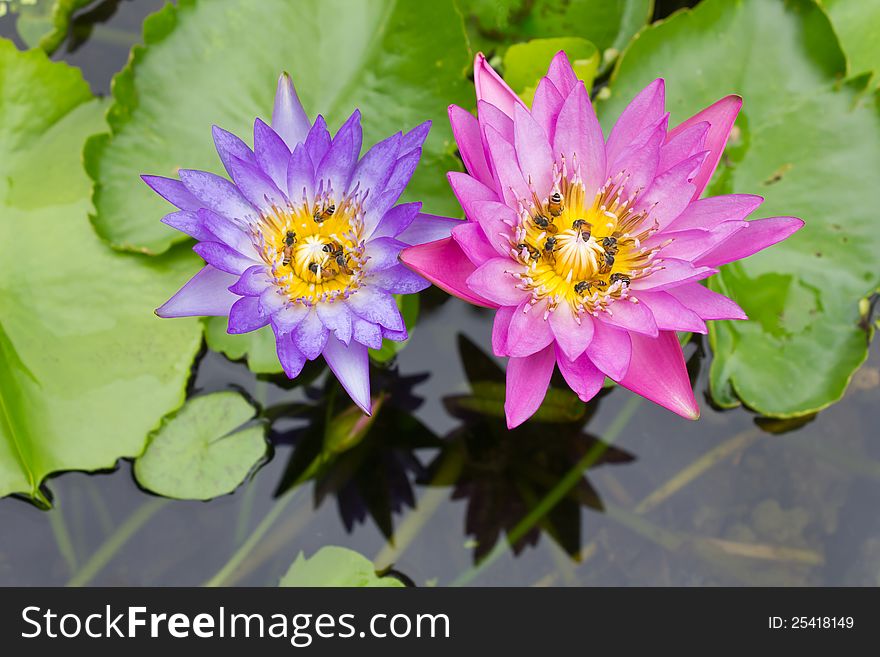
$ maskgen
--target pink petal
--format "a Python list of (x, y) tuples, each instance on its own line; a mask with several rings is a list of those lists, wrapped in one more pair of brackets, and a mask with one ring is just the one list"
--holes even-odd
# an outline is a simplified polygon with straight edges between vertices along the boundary
[(698, 152), (705, 150), (704, 145), (710, 124), (704, 121), (693, 124), (672, 137), (668, 136), (660, 151), (660, 160), (658, 166), (658, 172), (662, 173), (684, 160), (694, 155)]
[(698, 283), (689, 283), (668, 290), (668, 294), (674, 297), (684, 305), (705, 320), (720, 320), (724, 319), (747, 320), (747, 316), (737, 304), (725, 296), (715, 292)]
[(801, 219), (793, 217), (774, 217), (747, 222), (748, 228), (738, 232), (706, 254), (702, 255), (695, 264), (699, 266), (706, 266), (717, 267), (749, 256), (783, 240), (803, 227), (804, 223)]
[(663, 78), (653, 81), (632, 100), (616, 122), (608, 138), (606, 148), (606, 155), (608, 162), (613, 162), (630, 146), (633, 141), (646, 127), (659, 121), (665, 112), (665, 89)]
[(706, 156), (704, 152), (684, 160), (655, 178), (645, 194), (639, 198), (636, 207), (640, 210), (649, 210), (648, 222), (656, 222), (661, 230), (678, 217), (690, 203), (694, 187), (691, 180)]
[(599, 369), (612, 379), (618, 380), (625, 374), (630, 363), (631, 347), (631, 340), (630, 335), (627, 331), (618, 329), (608, 325), (603, 322), (595, 321), (593, 338), (586, 350), (586, 354)]
[(518, 162), (527, 183), (531, 185), (541, 200), (551, 193), (553, 159), (550, 144), (544, 131), (541, 127), (532, 117), (528, 111), (516, 105), (514, 117), (514, 141)]
[(665, 238), (675, 240), (670, 244), (664, 247), (659, 255), (663, 258), (672, 258), (689, 261), (695, 261), (701, 256), (714, 248), (741, 230), (747, 228), (749, 222), (743, 221), (731, 221), (720, 224), (711, 231), (695, 230), (680, 231), (662, 234)]
[(460, 224), (454, 227), (452, 231), (452, 236), (464, 253), (473, 264), (478, 266), (490, 259), (498, 257), (499, 253), (490, 245), (480, 225), (473, 222), (460, 222)]
[(492, 341), (492, 349), (494, 354), (498, 356), (509, 356), (507, 345), (510, 323), (516, 310), (514, 306), (499, 307), (493, 320)]
[(493, 185), (494, 181), (485, 157), (479, 123), (476, 117), (462, 108), (451, 104), (448, 109), (450, 123), (452, 127), (454, 137), (463, 161), (468, 172), (479, 181), (487, 185)]
[(537, 123), (542, 127), (549, 142), (552, 143), (554, 138), (556, 122), (564, 101), (564, 98), (550, 80), (546, 77), (541, 79), (537, 87), (532, 104), (531, 114)]
[(492, 308), (498, 305), (474, 294), (467, 285), (466, 279), (477, 269), (451, 237), (445, 239), (403, 249), (400, 254), (400, 260), (408, 267), (445, 291), (472, 304)]
[(662, 120), (645, 135), (645, 139), (636, 141), (614, 161), (608, 160), (607, 177), (617, 176), (621, 173), (625, 173), (627, 177), (623, 187), (628, 195), (645, 191), (652, 183), (657, 173), (661, 146), (666, 135), (666, 124)]
[(547, 309), (547, 301), (543, 300), (533, 305), (529, 302), (532, 300), (527, 297), (517, 306), (511, 321), (507, 339), (507, 350), (510, 355), (516, 357), (528, 356), (537, 352), (553, 342), (554, 337), (548, 320), (543, 317)]
[(600, 312), (598, 318), (599, 322), (627, 331), (645, 334), (654, 337), (658, 334), (658, 328), (650, 309), (642, 304), (624, 300), (620, 300), (611, 305), (606, 312)]
[(580, 174), (584, 182), (587, 199), (591, 198), (605, 181), (606, 158), (603, 134), (583, 83), (579, 81), (565, 100), (559, 114), (554, 134), (553, 151), (558, 160), (564, 157), (571, 166), (576, 162), (580, 169)]
[(633, 290), (662, 290), (685, 283), (704, 279), (718, 272), (715, 268), (701, 266), (697, 267), (689, 262), (673, 259), (664, 259), (658, 264), (662, 268), (642, 278), (633, 280), (630, 286)]
[(743, 220), (750, 214), (763, 202), (763, 198), (755, 195), (737, 194), (710, 197), (692, 202), (674, 221), (667, 226), (667, 231), (677, 231), (695, 228), (710, 230), (722, 222)]
[(526, 298), (530, 296), (529, 292), (519, 287), (520, 281), (510, 273), (523, 268), (522, 265), (509, 258), (496, 257), (480, 265), (467, 279), (467, 286), (478, 295), (495, 303), (500, 306), (517, 306)]
[(565, 52), (560, 50), (553, 58), (549, 66), (546, 78), (550, 80), (563, 98), (568, 96), (573, 88), (579, 81), (573, 69)]
[(462, 208), (466, 208), (469, 203), (476, 201), (496, 201), (501, 200), (498, 194), (495, 190), (493, 178), (491, 189), (466, 173), (456, 172), (448, 172), (447, 179), (458, 201)]
[(531, 197), (529, 190), (518, 164), (514, 146), (503, 138), (497, 130), (490, 126), (486, 126), (484, 132), (491, 159), (491, 163), (497, 183), (505, 201), (510, 206), (514, 208), (520, 199), (527, 199)]
[(514, 210), (505, 204), (492, 201), (477, 201), (466, 206), (466, 211), (469, 217), (481, 226), (489, 244), (496, 250), (498, 255), (510, 258), (510, 250), (514, 232), (514, 227), (518, 222), (518, 218)]
[(227, 316), (232, 306), (239, 298), (227, 289), (237, 281), (237, 276), (219, 270), (210, 265), (207, 265), (196, 274), (173, 296), (155, 311), (158, 316), (164, 318), (198, 316)]
[(697, 199), (702, 193), (714, 173), (728, 139), (732, 127), (743, 102), (741, 96), (731, 95), (720, 100), (691, 117), (670, 131), (669, 139), (673, 138), (684, 130), (697, 123), (706, 121), (711, 124), (703, 147), (711, 152), (694, 180), (696, 190), (693, 198)]
[(506, 390), (505, 409), (508, 429), (512, 429), (524, 422), (537, 411), (546, 394), (555, 364), (555, 353), (552, 345), (527, 357), (513, 357), (508, 362), (506, 376)]
[(488, 63), (482, 53), (478, 53), (475, 58), (474, 71), (474, 81), (477, 101), (484, 100), (496, 106), (509, 116), (513, 117), (514, 106), (518, 104), (525, 105)]
[(583, 402), (588, 402), (601, 390), (604, 384), (605, 376), (595, 365), (585, 353), (571, 362), (557, 344), (556, 355), (557, 363), (562, 374), (567, 383)]
[(637, 293), (640, 304), (649, 307), (658, 328), (662, 331), (684, 331), (707, 334), (707, 327), (698, 314), (688, 308), (667, 291), (645, 291)]
[(594, 331), (593, 320), (588, 314), (581, 315), (579, 322), (566, 304), (562, 304), (550, 314), (549, 322), (558, 346), (569, 360), (573, 361), (582, 355), (592, 339)]
[(618, 381), (622, 386), (688, 419), (698, 419), (700, 413), (689, 379), (681, 347), (675, 333), (671, 331), (662, 331), (656, 339), (637, 334), (632, 334), (632, 359), (626, 375)]
[(478, 101), (477, 105), (478, 109), (478, 119), (482, 132), (488, 126), (494, 128), (502, 137), (506, 141), (513, 144), (514, 140), (514, 125), (512, 115), (509, 116), (494, 105), (485, 101)]

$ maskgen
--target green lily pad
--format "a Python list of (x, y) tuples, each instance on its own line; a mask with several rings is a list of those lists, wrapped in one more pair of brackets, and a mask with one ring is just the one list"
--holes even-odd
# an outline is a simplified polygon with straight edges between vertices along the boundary
[(876, 74), (880, 69), (880, 2), (862, 2), (851, 0), (821, 0), (821, 4), (826, 10), (848, 60), (848, 74), (852, 77), (867, 73), (875, 74), (874, 83), (878, 84)]
[(462, 73), (468, 65), (468, 52), (460, 18), (450, 0), (422, 3), (387, 0), (315, 0), (242, 2), (238, 0), (182, 0), (149, 17), (144, 24), (145, 47), (134, 47), (130, 65), (113, 80), (113, 103), (107, 117), (112, 133), (94, 138), (86, 152), (87, 168), (94, 180), (95, 228), (113, 247), (158, 254), (187, 237), (158, 222), (172, 208), (137, 178), (143, 173), (173, 176), (180, 166), (222, 172), (211, 138), (212, 123), (247, 138), (257, 115), (269, 119), (278, 75), (285, 70), (291, 73), (304, 106), (312, 117), (321, 112), (332, 126), (340, 125), (357, 107), (362, 110), (366, 145), (432, 118), (434, 122), (420, 165), (403, 199), (423, 201), (426, 212), (453, 215), (459, 208), (443, 176), (436, 173), (458, 168), (445, 108), (450, 103), (466, 103), (474, 92)]
[(591, 89), (600, 61), (599, 53), (595, 45), (583, 39), (574, 37), (562, 37), (558, 38), (536, 39), (527, 42), (513, 45), (506, 51), (503, 59), (505, 80), (523, 99), (527, 104), (531, 104), (538, 82), (545, 75), (554, 55), (561, 50), (565, 51), (578, 78), (585, 82), (587, 90)]
[(218, 392), (190, 399), (182, 408), (165, 418), (161, 426), (151, 436), (144, 453), (135, 461), (134, 473), (141, 486), (157, 494), (178, 499), (207, 500), (232, 492), (265, 457), (267, 446), (264, 423), (248, 424), (255, 416), (256, 410), (237, 392)]
[(278, 585), (284, 587), (404, 587), (403, 582), (392, 577), (378, 577), (371, 562), (362, 555), (352, 550), (336, 546), (326, 546), (307, 559), (301, 551)]
[(77, 10), (89, 4), (94, 0), (12, 0), (11, 7), (17, 14), (16, 28), (23, 41), (30, 47), (39, 47), (51, 55), (63, 42), (69, 29), (72, 16)]
[(606, 130), (636, 91), (660, 75), (667, 80), (667, 104), (673, 125), (724, 95), (737, 92), (745, 98), (735, 148), (728, 148), (710, 193), (756, 193), (767, 198), (755, 216), (794, 215), (804, 219), (807, 226), (782, 244), (722, 269), (721, 274), (710, 279), (712, 288), (734, 298), (752, 319), (745, 322), (711, 322), (710, 341), (715, 354), (711, 371), (711, 393), (718, 403), (730, 406), (741, 402), (765, 415), (781, 417), (809, 414), (840, 399), (854, 370), (866, 359), (869, 336), (859, 325), (859, 300), (880, 284), (876, 255), (880, 250), (875, 208), (880, 207), (880, 125), (874, 99), (839, 81), (846, 73), (845, 60), (825, 14), (812, 1), (707, 1), (644, 31), (625, 52), (612, 78), (610, 99), (600, 104), (600, 115)]
[(594, 43), (603, 54), (603, 67), (610, 65), (634, 35), (649, 22), (653, 11), (654, 0), (619, 0), (612, 2), (605, 0), (521, 0), (501, 3), (497, 0), (457, 0), (463, 14), (475, 27), (473, 38), (476, 47), (488, 51), (502, 49), (512, 42), (551, 37), (578, 37)]
[(50, 60), (40, 51), (19, 52), (10, 41), (0, 40), (0, 211), (0, 481), (0, 496), (17, 493), (48, 506), (48, 499), (40, 484), (48, 474), (62, 470), (111, 468), (118, 458), (140, 454), (148, 433), (164, 414), (181, 404), (191, 364), (201, 340), (198, 321), (162, 321), (151, 310), (181, 285), (196, 264), (193, 254), (180, 250), (152, 260), (111, 251), (94, 233), (88, 221), (90, 183), (81, 166), (81, 149), (87, 136), (104, 128), (102, 103), (94, 99), (78, 70)]

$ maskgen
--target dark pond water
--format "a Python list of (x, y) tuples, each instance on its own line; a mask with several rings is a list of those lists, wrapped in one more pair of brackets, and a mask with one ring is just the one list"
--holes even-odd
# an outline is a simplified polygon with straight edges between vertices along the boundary
[[(394, 391), (364, 442), (333, 461), (324, 477), (289, 489), (300, 459), (315, 442), (308, 430), (324, 413), (321, 374), (310, 387), (313, 420), (283, 417), (273, 426), (274, 457), (234, 494), (206, 503), (171, 501), (152, 496), (137, 488), (128, 462), (104, 474), (66, 473), (49, 481), (56, 508), (46, 513), (18, 499), (0, 500), (0, 585), (198, 585), (206, 582), (241, 585), (273, 585), (300, 551), (310, 553), (327, 544), (347, 546), (388, 565), (418, 585), (880, 585), (880, 446), (875, 438), (880, 418), (880, 356), (875, 352), (856, 375), (844, 400), (801, 426), (761, 421), (744, 409), (716, 412), (704, 399), (702, 420), (691, 423), (617, 388), (590, 405), (582, 420), (565, 424), (530, 424), (508, 435), (498, 419), (465, 412), (469, 370), (493, 376), (491, 361), (465, 344), (463, 358), (455, 358), (464, 335), (478, 345), (489, 344), (491, 317), (431, 290), (424, 294), (421, 322), (393, 369), (376, 375), (375, 387)], [(82, 67), (96, 92), (106, 94), (112, 74), (122, 66), (144, 15), (162, 4), (155, 0), (104, 2), (78, 20), (74, 35), (55, 55)], [(195, 393), (237, 387), (272, 408), (307, 399), (302, 387), (289, 391), (270, 380), (257, 380), (243, 365), (209, 353), (201, 359), (193, 385)], [(706, 391), (709, 360), (706, 341), (694, 340), (686, 348), (698, 392)], [(546, 515), (532, 512), (567, 475), (578, 483)], [(0, 35), (14, 36), (14, 22), (0, 18)], [(504, 536), (509, 530), (519, 539), (511, 550)]]

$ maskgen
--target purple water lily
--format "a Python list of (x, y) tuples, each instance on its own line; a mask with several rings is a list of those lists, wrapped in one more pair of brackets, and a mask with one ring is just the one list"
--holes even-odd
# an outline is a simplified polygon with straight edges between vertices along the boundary
[(399, 263), (398, 254), (402, 248), (448, 237), (455, 220), (420, 213), (421, 203), (396, 204), (417, 166), (431, 122), (423, 123), (406, 134), (398, 133), (376, 144), (359, 159), (362, 142), (360, 112), (356, 110), (332, 138), (321, 115), (311, 124), (286, 73), (278, 81), (271, 127), (258, 118), (254, 122), (254, 149), (232, 134), (214, 125), (213, 137), (221, 161), (232, 180), (204, 171), (180, 169), (179, 180), (145, 175), (144, 182), (180, 210), (167, 215), (162, 222), (199, 240), (194, 249), (208, 264), (155, 312), (161, 317), (228, 316), (228, 333), (241, 334), (271, 325), (276, 337), (278, 356), (288, 378), (297, 377), (306, 361), (322, 356), (352, 398), (365, 412), (371, 413), (368, 348), (380, 349), (383, 338), (401, 342), (407, 338), (406, 327), (393, 295), (418, 292), (431, 284)]

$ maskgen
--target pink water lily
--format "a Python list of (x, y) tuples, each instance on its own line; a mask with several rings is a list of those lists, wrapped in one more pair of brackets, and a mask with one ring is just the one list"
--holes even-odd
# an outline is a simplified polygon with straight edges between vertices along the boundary
[(403, 250), (400, 257), (405, 264), (446, 291), (474, 304), (496, 309), (491, 343), (495, 354), (508, 357), (505, 411), (511, 429), (528, 419), (541, 405), (555, 366), (582, 400), (589, 401), (601, 388), (606, 377), (688, 419), (700, 416), (675, 331), (706, 333), (706, 320), (747, 318), (732, 300), (705, 288), (700, 282), (716, 273), (721, 265), (744, 258), (788, 237), (804, 224), (799, 218), (781, 217), (745, 221), (764, 199), (753, 195), (735, 194), (699, 199), (718, 163), (743, 99), (729, 95), (670, 130), (664, 104), (664, 80), (655, 80), (633, 99), (605, 139), (585, 87), (576, 77), (564, 53), (559, 52), (539, 84), (529, 109), (479, 54), (474, 63), (478, 116), (452, 105), (448, 113), (467, 173), (452, 172), (447, 176), (468, 220), (454, 227), (451, 237)]

